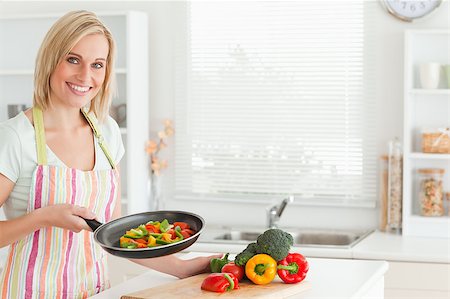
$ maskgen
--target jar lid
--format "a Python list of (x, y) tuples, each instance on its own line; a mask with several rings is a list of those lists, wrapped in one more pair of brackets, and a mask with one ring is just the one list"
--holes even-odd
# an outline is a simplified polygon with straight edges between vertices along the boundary
[(443, 174), (445, 173), (445, 169), (429, 168), (425, 168), (421, 169), (418, 169), (418, 173), (425, 174)]

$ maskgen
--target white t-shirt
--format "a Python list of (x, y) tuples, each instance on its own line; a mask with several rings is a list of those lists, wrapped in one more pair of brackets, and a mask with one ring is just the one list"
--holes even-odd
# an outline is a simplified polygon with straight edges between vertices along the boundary
[[(12, 219), (26, 214), (30, 191), (32, 174), (37, 166), (37, 159), (35, 135), (34, 127), (25, 114), (22, 112), (15, 117), (0, 124), (0, 173), (16, 183), (9, 197), (3, 205), (5, 215), (7, 219)], [(124, 147), (122, 141), (120, 130), (117, 124), (109, 115), (106, 120), (98, 126), (103, 136), (112, 159), (118, 164), (124, 153)], [(95, 149), (95, 163), (94, 170), (99, 170), (112, 169), (104, 153), (96, 141), (94, 139)], [(47, 164), (49, 165), (65, 167), (65, 165), (53, 152), (47, 145)]]

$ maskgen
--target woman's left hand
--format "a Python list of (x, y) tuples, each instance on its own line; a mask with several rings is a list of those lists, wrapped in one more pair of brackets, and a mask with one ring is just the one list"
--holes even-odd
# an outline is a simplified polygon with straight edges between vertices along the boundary
[(201, 257), (197, 257), (192, 259), (184, 260), (180, 260), (183, 264), (182, 269), (186, 270), (180, 274), (182, 275), (178, 276), (180, 278), (184, 278), (198, 274), (202, 273), (211, 272), (210, 267), (210, 261), (214, 258), (220, 258), (224, 255), (222, 254), (219, 254), (215, 255)]

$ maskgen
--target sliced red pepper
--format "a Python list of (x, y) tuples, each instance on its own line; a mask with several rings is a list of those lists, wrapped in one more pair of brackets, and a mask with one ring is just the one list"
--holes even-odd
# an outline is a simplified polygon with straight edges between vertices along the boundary
[(233, 262), (230, 262), (228, 263), (222, 267), (221, 272), (224, 273), (230, 273), (234, 275), (236, 277), (238, 281), (241, 281), (243, 278), (245, 273), (245, 269), (243, 266), (239, 266), (237, 265)]
[(278, 262), (277, 271), (278, 275), (284, 282), (289, 284), (296, 283), (303, 281), (309, 269), (308, 263), (305, 257), (298, 253), (289, 253), (286, 258)]
[(147, 224), (146, 226), (145, 224), (146, 229), (151, 233), (160, 233), (160, 230), (155, 226), (151, 224)]
[(179, 227), (183, 230), (184, 229), (189, 229), (190, 227), (188, 223), (184, 222), (175, 222), (173, 223), (174, 227), (179, 226), (181, 226)]
[(166, 233), (172, 234), (171, 235), (172, 239), (175, 239), (177, 237), (174, 229), (173, 228), (169, 229)]
[(191, 235), (195, 234), (195, 231), (194, 231), (190, 229), (186, 229), (182, 230), (190, 234)]
[(187, 232), (185, 231), (187, 230), (181, 230), (181, 233), (184, 239), (189, 238), (191, 235)]
[(204, 280), (201, 286), (202, 290), (221, 293), (235, 289), (239, 289), (238, 280), (233, 274), (229, 273), (214, 273), (207, 276)]
[(131, 239), (131, 241), (129, 242), (136, 244), (137, 246), (137, 248), (146, 248), (147, 246), (147, 241), (146, 241), (143, 239)]
[(127, 248), (131, 248), (128, 246), (135, 246), (132, 248), (145, 248), (147, 247), (147, 243), (144, 239), (144, 242), (138, 241), (143, 239), (131, 239), (122, 237), (121, 240), (121, 247)]

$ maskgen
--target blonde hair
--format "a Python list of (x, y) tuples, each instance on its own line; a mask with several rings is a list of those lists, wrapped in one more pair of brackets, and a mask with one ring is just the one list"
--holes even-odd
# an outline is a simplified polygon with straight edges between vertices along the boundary
[(85, 36), (93, 34), (101, 34), (105, 36), (109, 45), (109, 53), (106, 61), (105, 78), (102, 87), (90, 103), (89, 111), (94, 112), (98, 119), (102, 121), (108, 113), (111, 100), (116, 88), (115, 81), (114, 67), (115, 49), (115, 43), (111, 33), (108, 28), (104, 25), (94, 13), (87, 11), (82, 10), (69, 12), (56, 21), (47, 33), (41, 45), (37, 55), (34, 77), (34, 84), (33, 105), (34, 105), (44, 110), (51, 105), (50, 90), (50, 78), (56, 67), (69, 53), (76, 44)]

